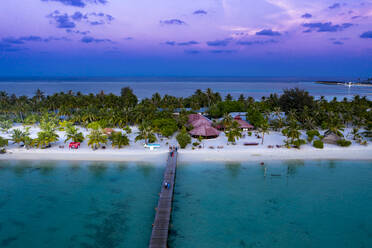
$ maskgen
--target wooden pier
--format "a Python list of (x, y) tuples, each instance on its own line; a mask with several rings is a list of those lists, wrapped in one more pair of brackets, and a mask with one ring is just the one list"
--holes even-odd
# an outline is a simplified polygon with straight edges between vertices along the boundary
[[(177, 162), (177, 158), (178, 154), (177, 151), (169, 152), (166, 168), (164, 173), (164, 177), (162, 182), (161, 189), (159, 196), (158, 204), (156, 209), (156, 213), (155, 220), (153, 224), (152, 232), (149, 247), (152, 248), (166, 248), (167, 246), (168, 237), (170, 221), (172, 209), (173, 194), (174, 190), (175, 178)], [(168, 187), (164, 186), (169, 183)]]

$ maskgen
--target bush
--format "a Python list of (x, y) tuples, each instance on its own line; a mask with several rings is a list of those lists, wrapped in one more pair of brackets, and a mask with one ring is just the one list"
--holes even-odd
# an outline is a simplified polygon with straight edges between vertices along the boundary
[(250, 130), (248, 133), (248, 136), (252, 136), (252, 132)]
[(315, 140), (313, 143), (313, 145), (315, 148), (322, 149), (324, 148), (324, 143), (320, 140)]
[(195, 146), (199, 146), (201, 144), (197, 142), (195, 142), (191, 145)]
[(346, 140), (344, 139), (340, 139), (342, 140), (338, 140), (337, 143), (338, 145), (343, 147), (347, 147), (351, 145), (351, 141)]
[(191, 143), (191, 138), (187, 132), (185, 128), (184, 127), (176, 137), (177, 140), (181, 148), (184, 149), (187, 145)]
[(178, 129), (177, 123), (176, 120), (175, 120), (171, 118), (162, 118), (164, 119), (159, 119), (153, 120), (153, 122), (152, 123), (155, 128), (156, 131), (162, 135), (166, 137), (169, 137), (173, 135)]
[(306, 143), (306, 141), (302, 139), (298, 139), (294, 141), (293, 140), (293, 144), (296, 148), (300, 149), (301, 145), (307, 144)]
[(0, 147), (3, 147), (8, 146), (8, 140), (0, 136)]
[(315, 136), (320, 136), (319, 132), (316, 130), (310, 130), (306, 132), (307, 136), (308, 136), (307, 139), (310, 144), (313, 140)]

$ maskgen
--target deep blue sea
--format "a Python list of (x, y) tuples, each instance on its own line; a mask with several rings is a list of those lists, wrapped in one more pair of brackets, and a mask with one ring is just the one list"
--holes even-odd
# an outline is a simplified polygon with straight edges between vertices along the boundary
[[(302, 161), (276, 162), (266, 162), (267, 172), (265, 177), (263, 167), (256, 163), (198, 163), (188, 164), (182, 163), (178, 166), (169, 247), (178, 248), (196, 247), (201, 248), (232, 247), (276, 247), (353, 248), (372, 247), (372, 161)], [(158, 194), (164, 168), (163, 164), (72, 162), (0, 161), (0, 248), (21, 248), (26, 247), (51, 248), (86, 247), (84, 248), (148, 247)]]
[(200, 89), (205, 90), (210, 87), (213, 91), (220, 92), (223, 97), (229, 93), (236, 98), (242, 93), (246, 98), (250, 96), (258, 100), (263, 96), (268, 96), (272, 93), (280, 94), (286, 89), (297, 87), (308, 91), (317, 98), (323, 96), (329, 99), (336, 97), (341, 100), (345, 97), (350, 98), (355, 95), (366, 96), (372, 100), (372, 86), (354, 86), (350, 88), (343, 85), (324, 85), (313, 83), (318, 79), (306, 78), (207, 78), (192, 78), (176, 77), (174, 78), (127, 78), (63, 79), (0, 79), (0, 91), (5, 91), (11, 94), (32, 96), (38, 88), (49, 95), (58, 92), (67, 92), (71, 90), (75, 93), (79, 91), (83, 93), (97, 93), (101, 92), (119, 94), (122, 87), (131, 87), (136, 95), (141, 99), (152, 96), (156, 91), (162, 95), (166, 94), (179, 97), (186, 97), (192, 95), (196, 89)]

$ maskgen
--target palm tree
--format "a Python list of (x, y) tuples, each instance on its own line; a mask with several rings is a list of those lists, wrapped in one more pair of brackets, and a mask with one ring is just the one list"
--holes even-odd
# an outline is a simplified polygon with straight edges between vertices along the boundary
[(135, 141), (142, 140), (144, 140), (146, 144), (149, 142), (151, 143), (152, 142), (156, 141), (156, 137), (154, 133), (154, 130), (151, 125), (150, 126), (147, 122), (143, 121), (139, 127), (139, 131), (137, 137), (136, 135)]
[(242, 137), (242, 131), (238, 123), (239, 122), (233, 121), (231, 125), (230, 125), (228, 130), (225, 131), (227, 137), (229, 142), (235, 142), (237, 138), (238, 139)]
[(261, 144), (265, 143), (264, 142), (264, 137), (265, 133), (269, 133), (269, 123), (267, 118), (262, 118), (260, 122), (258, 124), (257, 129), (259, 133), (261, 133), (262, 140)]
[(11, 122), (13, 121), (7, 120), (3, 120), (5, 121), (0, 121), (0, 127), (2, 130), (3, 131), (7, 133), (10, 128), (11, 128), (13, 123)]
[(115, 132), (110, 136), (109, 140), (110, 139), (112, 143), (112, 147), (116, 147), (120, 149), (121, 147), (129, 145), (129, 140), (127, 136), (121, 132)]
[(229, 129), (233, 122), (233, 118), (232, 117), (229, 113), (225, 113), (223, 116), (222, 122), (225, 130), (228, 129)]
[(16, 129), (12, 130), (11, 140), (15, 143), (13, 144), (19, 144), (23, 142), (24, 143), (26, 137), (29, 136), (29, 131), (30, 127), (28, 127), (24, 130), (26, 131), (19, 130), (21, 129)]
[(84, 140), (84, 136), (82, 132), (78, 132), (78, 129), (74, 126), (70, 126), (66, 128), (66, 138), (64, 142), (66, 143), (68, 140), (72, 140), (72, 142), (83, 142)]
[(330, 112), (328, 116), (328, 118), (325, 122), (325, 126), (327, 130), (326, 133), (333, 133), (337, 135), (338, 136), (343, 137), (342, 131), (343, 133), (344, 129), (344, 125), (343, 124), (336, 114), (332, 112)]
[(58, 141), (59, 136), (52, 130), (47, 130), (49, 131), (42, 131), (38, 132), (37, 136), (38, 136), (34, 141), (35, 145), (39, 148), (45, 149), (45, 148), (49, 147), (51, 143)]
[(98, 149), (101, 145), (102, 144), (106, 144), (107, 142), (107, 136), (103, 134), (100, 130), (92, 130), (90, 134), (86, 137), (88, 137), (88, 146), (89, 146), (93, 149)]

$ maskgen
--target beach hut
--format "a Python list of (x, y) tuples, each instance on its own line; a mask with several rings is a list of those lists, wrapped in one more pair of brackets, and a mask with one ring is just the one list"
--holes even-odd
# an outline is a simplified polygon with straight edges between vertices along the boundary
[(219, 131), (211, 126), (206, 125), (202, 125), (202, 126), (197, 127), (190, 131), (189, 134), (194, 137), (196, 138), (202, 136), (200, 137), (207, 138), (215, 138), (219, 136)]
[(337, 141), (342, 139), (341, 137), (333, 133), (330, 133), (326, 134), (323, 140), (324, 143), (327, 144), (337, 144)]
[(236, 115), (238, 116), (234, 117), (234, 121), (238, 122), (238, 123), (240, 127), (243, 131), (253, 130), (254, 128), (254, 126), (250, 124), (246, 121), (243, 120), (240, 116), (241, 115)]

